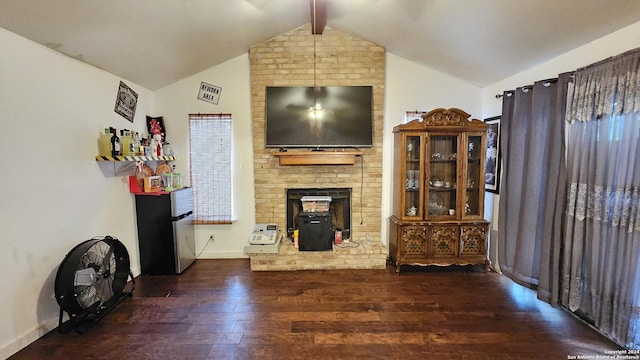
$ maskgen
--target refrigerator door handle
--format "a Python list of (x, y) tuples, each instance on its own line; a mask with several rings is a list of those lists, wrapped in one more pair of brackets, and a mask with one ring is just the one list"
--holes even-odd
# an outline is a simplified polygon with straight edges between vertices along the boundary
[(177, 221), (187, 217), (193, 214), (193, 211), (189, 211), (189, 212), (182, 214), (176, 217), (171, 217), (172, 221)]

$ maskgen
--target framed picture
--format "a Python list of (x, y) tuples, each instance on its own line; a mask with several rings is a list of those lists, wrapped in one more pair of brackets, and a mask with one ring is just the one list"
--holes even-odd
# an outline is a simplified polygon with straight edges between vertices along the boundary
[(490, 126), (487, 132), (487, 145), (486, 154), (485, 177), (485, 189), (490, 192), (497, 194), (499, 193), (499, 184), (501, 175), (500, 170), (501, 161), (500, 146), (500, 115), (483, 120)]
[(122, 116), (129, 121), (133, 123), (136, 109), (137, 103), (138, 94), (129, 87), (124, 82), (120, 81), (117, 95), (115, 105), (114, 111)]
[(162, 115), (155, 117), (150, 116), (146, 116), (147, 128), (148, 133), (150, 137), (156, 134), (160, 134), (162, 142), (164, 142), (166, 137), (166, 131)]

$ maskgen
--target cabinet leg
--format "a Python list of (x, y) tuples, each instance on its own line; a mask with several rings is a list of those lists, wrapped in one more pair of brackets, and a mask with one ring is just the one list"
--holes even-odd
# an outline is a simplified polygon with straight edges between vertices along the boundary
[(400, 272), (399, 260), (397, 259), (395, 259), (391, 256), (390, 255), (387, 259), (387, 264), (390, 265), (395, 266), (395, 272), (398, 273)]

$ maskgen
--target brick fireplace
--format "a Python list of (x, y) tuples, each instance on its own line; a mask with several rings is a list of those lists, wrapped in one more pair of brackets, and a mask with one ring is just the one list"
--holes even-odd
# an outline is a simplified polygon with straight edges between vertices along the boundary
[[(256, 206), (256, 223), (277, 223), (281, 229), (291, 229), (291, 215), (287, 208), (288, 200), (287, 189), (331, 189), (342, 188), (351, 189), (350, 203), (351, 214), (358, 219), (350, 222), (350, 239), (363, 245), (366, 241), (371, 244), (380, 243), (382, 219), (381, 209), (382, 197), (382, 141), (385, 77), (385, 50), (378, 45), (344, 32), (337, 31), (327, 27), (322, 35), (312, 35), (309, 23), (250, 48), (252, 125)], [(315, 86), (338, 86), (361, 85), (373, 87), (373, 109), (374, 125), (373, 148), (359, 148), (363, 154), (356, 157), (355, 165), (314, 165), (292, 166), (280, 165), (277, 157), (271, 154), (279, 149), (265, 148), (265, 86)], [(308, 149), (289, 149), (290, 152)]]

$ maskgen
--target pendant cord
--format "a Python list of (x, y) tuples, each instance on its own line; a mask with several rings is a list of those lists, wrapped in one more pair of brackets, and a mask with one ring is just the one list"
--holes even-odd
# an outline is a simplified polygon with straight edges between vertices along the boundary
[(316, 80), (316, 59), (317, 55), (316, 50), (316, 30), (317, 22), (316, 15), (317, 17), (316, 10), (316, 0), (313, 0), (313, 21), (312, 28), (313, 26), (312, 32), (314, 49), (313, 47), (313, 55), (314, 77), (314, 93), (316, 90), (317, 85)]

